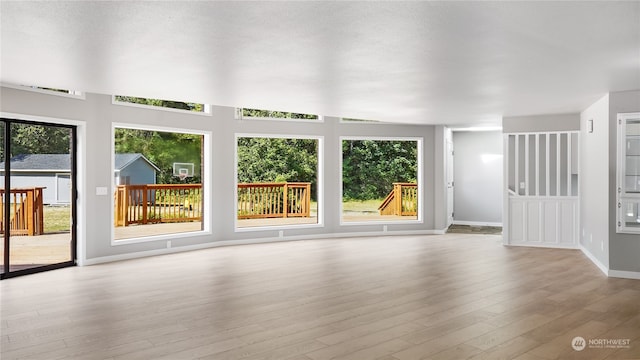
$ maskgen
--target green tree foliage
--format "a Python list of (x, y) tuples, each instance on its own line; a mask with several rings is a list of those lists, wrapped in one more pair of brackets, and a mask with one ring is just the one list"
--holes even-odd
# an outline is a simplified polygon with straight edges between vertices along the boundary
[(251, 117), (272, 118), (289, 119), (293, 119), (318, 120), (318, 115), (304, 114), (295, 113), (287, 112), (275, 111), (254, 109), (250, 109), (242, 108), (242, 117)]
[(255, 138), (242, 137), (238, 139), (238, 163), (237, 170), (239, 183), (268, 182), (311, 182), (312, 198), (316, 198), (318, 155), (318, 140), (312, 139)]
[[(115, 131), (115, 153), (141, 153), (162, 170), (157, 176), (157, 182), (162, 184), (177, 183), (201, 183), (201, 168), (202, 146), (203, 142), (202, 135), (178, 133), (118, 128)], [(173, 176), (173, 162), (194, 163), (194, 177), (183, 180)]]
[[(11, 129), (11, 152), (10, 157), (23, 154), (69, 154), (71, 147), (70, 139), (71, 137), (71, 130), (67, 128), (38, 125), (12, 124)], [(4, 147), (0, 145), (0, 154), (4, 159)]]
[(115, 97), (116, 101), (138, 104), (163, 107), (177, 109), (179, 109), (197, 112), (204, 112), (204, 104), (197, 103), (183, 102), (156, 99), (144, 98), (125, 96), (116, 95)]
[(345, 200), (367, 200), (384, 198), (393, 188), (393, 182), (415, 182), (417, 178), (417, 141), (348, 140), (343, 140), (342, 144), (343, 156), (343, 196)]

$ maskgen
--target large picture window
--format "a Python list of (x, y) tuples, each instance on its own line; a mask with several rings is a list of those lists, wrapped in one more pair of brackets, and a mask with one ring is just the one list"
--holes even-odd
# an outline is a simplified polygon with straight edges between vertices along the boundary
[(204, 214), (205, 214), (204, 187), (206, 181), (205, 160), (205, 133), (132, 127), (124, 126), (114, 126), (114, 155), (113, 159), (114, 193), (114, 241), (134, 239), (148, 239), (163, 235), (200, 231), (205, 229)]
[(419, 185), (421, 139), (353, 138), (341, 138), (342, 156), (342, 206), (341, 219), (343, 223), (382, 222), (394, 222), (415, 221), (419, 219), (420, 197)]
[(321, 138), (289, 137), (275, 137), (259, 135), (238, 135), (236, 143), (237, 214), (236, 227), (242, 229), (278, 226), (283, 227), (319, 224), (318, 209), (319, 180), (321, 176), (320, 155)]

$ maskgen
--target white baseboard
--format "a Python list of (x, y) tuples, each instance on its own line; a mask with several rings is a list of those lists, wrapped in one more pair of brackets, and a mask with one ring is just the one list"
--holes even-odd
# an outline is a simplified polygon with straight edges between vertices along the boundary
[(615, 270), (609, 270), (608, 275), (610, 277), (620, 278), (631, 279), (635, 279), (640, 280), (640, 272), (627, 271)]
[(500, 222), (486, 222), (468, 221), (464, 221), (454, 220), (453, 223), (454, 225), (458, 225), (479, 226), (487, 226), (498, 227), (502, 227), (502, 223)]
[(579, 248), (591, 262), (595, 264), (606, 276), (609, 276), (610, 272), (608, 268), (603, 264), (590, 252), (581, 244), (580, 243)]
[(545, 248), (558, 249), (568, 249), (575, 250), (580, 248), (576, 245), (564, 245), (558, 244), (526, 243), (505, 243), (502, 245), (506, 246), (527, 247)]
[(338, 238), (373, 237), (404, 235), (444, 235), (447, 229), (443, 230), (410, 230), (388, 231), (364, 232), (334, 233), (276, 237), (234, 240), (223, 240), (200, 244), (159, 249), (139, 252), (85, 259), (80, 266), (87, 266), (111, 262), (161, 255), (204, 249), (225, 246), (244, 245), (292, 241), (313, 240), (319, 239)]

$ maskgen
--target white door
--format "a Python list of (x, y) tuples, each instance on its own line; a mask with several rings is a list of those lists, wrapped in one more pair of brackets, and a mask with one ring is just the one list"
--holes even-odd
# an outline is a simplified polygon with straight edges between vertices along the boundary
[(447, 149), (446, 168), (447, 195), (447, 227), (453, 223), (454, 211), (454, 191), (453, 168), (453, 157), (454, 153), (452, 139), (447, 139), (446, 145)]

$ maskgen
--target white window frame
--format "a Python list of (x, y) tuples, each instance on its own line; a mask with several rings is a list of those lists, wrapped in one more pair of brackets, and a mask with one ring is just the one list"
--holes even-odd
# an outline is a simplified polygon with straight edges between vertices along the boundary
[[(234, 147), (234, 208), (234, 232), (249, 232), (275, 230), (287, 230), (324, 227), (324, 188), (323, 184), (324, 178), (324, 136), (308, 135), (293, 135), (271, 134), (247, 133), (236, 133)], [(280, 225), (267, 226), (245, 227), (238, 227), (238, 219), (237, 215), (238, 211), (238, 138), (265, 138), (288, 139), (301, 139), (318, 140), (318, 146), (317, 153), (318, 158), (317, 179), (316, 185), (317, 191), (317, 223), (313, 224), (302, 224)]]
[[(247, 120), (250, 121), (272, 121), (295, 122), (300, 122), (309, 124), (310, 123), (314, 124), (315, 123), (324, 123), (324, 116), (319, 115), (315, 114), (307, 114), (310, 115), (315, 115), (319, 118), (315, 119), (302, 119), (286, 118), (264, 117), (259, 117), (243, 116), (242, 113), (243, 108), (239, 107), (235, 109), (235, 119), (241, 121)], [(265, 109), (259, 109), (262, 110), (267, 110)], [(273, 109), (269, 111), (274, 111)], [(281, 112), (286, 112), (285, 110)]]
[(134, 129), (148, 131), (168, 132), (199, 135), (203, 136), (203, 150), (204, 158), (200, 160), (203, 166), (202, 181), (203, 205), (202, 230), (186, 232), (156, 235), (141, 237), (115, 240), (114, 212), (115, 202), (114, 196), (110, 196), (110, 203), (111, 231), (110, 238), (112, 246), (159, 241), (166, 241), (179, 238), (187, 238), (196, 236), (211, 235), (212, 231), (211, 217), (212, 211), (212, 178), (211, 174), (212, 164), (211, 146), (212, 132), (198, 129), (175, 128), (141, 124), (125, 123), (121, 123), (113, 122), (111, 126), (111, 158), (109, 174), (111, 187), (111, 194), (115, 193), (117, 187), (113, 170), (115, 167), (115, 131), (117, 128), (124, 129)]
[[(205, 104), (202, 112), (167, 107), (142, 104), (120, 101), (116, 99), (116, 95), (112, 95), (112, 105), (123, 106), (146, 109), (162, 111), (202, 116), (212, 116), (211, 105), (209, 104)], [(118, 96), (124, 96), (123, 94)]]
[(625, 178), (626, 172), (625, 149), (626, 139), (626, 124), (627, 120), (635, 119), (640, 119), (640, 112), (634, 113), (619, 113), (617, 116), (617, 165), (617, 173), (616, 206), (617, 210), (616, 225), (616, 233), (636, 234), (640, 234), (640, 227), (636, 228), (633, 228), (625, 226), (624, 215), (624, 209), (623, 202), (630, 202), (640, 204), (640, 193), (627, 193), (626, 190)]
[(72, 90), (66, 90), (69, 92), (67, 93), (39, 88), (35, 86), (22, 85), (5, 83), (1, 83), (0, 86), (4, 87), (9, 88), (43, 94), (52, 95), (69, 98), (80, 100), (85, 100), (85, 93), (80, 91)]
[[(424, 217), (423, 160), (423, 147), (424, 137), (401, 137), (403, 136), (391, 137), (363, 136), (339, 136), (339, 173), (340, 177), (339, 196), (339, 202), (340, 226), (384, 225), (395, 225), (424, 224)], [(385, 141), (417, 141), (417, 182), (418, 204), (418, 210), (417, 219), (413, 220), (391, 220), (387, 221), (383, 220), (359, 221), (344, 221), (343, 216), (343, 156), (342, 143), (346, 140), (362, 140)]]

